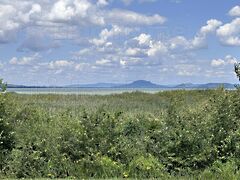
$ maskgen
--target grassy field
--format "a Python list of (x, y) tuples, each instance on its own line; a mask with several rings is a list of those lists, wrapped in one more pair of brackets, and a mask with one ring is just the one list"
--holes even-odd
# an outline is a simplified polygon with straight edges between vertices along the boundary
[(150, 94), (138, 92), (104, 96), (70, 95), (34, 95), (0, 94), (0, 178), (151, 178), (174, 179), (239, 179), (240, 173), (240, 94), (239, 90), (229, 91), (220, 88), (216, 90), (185, 91), (181, 90)]

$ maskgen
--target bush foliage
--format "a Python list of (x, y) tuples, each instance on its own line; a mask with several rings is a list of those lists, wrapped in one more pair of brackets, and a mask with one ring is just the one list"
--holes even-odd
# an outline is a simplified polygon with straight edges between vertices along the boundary
[(240, 158), (240, 90), (229, 91), (220, 88), (215, 90), (189, 91), (182, 90), (152, 94), (147, 94), (138, 92), (132, 93), (126, 93), (119, 95), (101, 96), (65, 95), (34, 95), (0, 94), (0, 143), (1, 156), (0, 177), (5, 178), (163, 178), (167, 179), (184, 177), (206, 179), (233, 179), (239, 176)]

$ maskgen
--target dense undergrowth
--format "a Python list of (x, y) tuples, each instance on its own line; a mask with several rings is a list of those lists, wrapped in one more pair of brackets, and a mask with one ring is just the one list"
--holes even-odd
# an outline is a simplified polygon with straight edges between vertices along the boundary
[(228, 91), (220, 88), (216, 90), (194, 91), (186, 91), (182, 90), (149, 94), (139, 92), (108, 96), (54, 95), (32, 95), (0, 94), (0, 178), (156, 178), (169, 179), (173, 178), (226, 179), (239, 179), (240, 173), (240, 91)]

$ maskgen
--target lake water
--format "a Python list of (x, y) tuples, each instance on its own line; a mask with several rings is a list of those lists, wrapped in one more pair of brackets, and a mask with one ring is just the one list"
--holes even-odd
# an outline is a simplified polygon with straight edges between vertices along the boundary
[(21, 94), (71, 94), (90, 95), (101, 95), (120, 94), (126, 92), (132, 92), (139, 91), (149, 93), (156, 93), (161, 91), (170, 90), (172, 89), (151, 88), (125, 88), (127, 89), (121, 88), (8, 88), (7, 92), (15, 92)]

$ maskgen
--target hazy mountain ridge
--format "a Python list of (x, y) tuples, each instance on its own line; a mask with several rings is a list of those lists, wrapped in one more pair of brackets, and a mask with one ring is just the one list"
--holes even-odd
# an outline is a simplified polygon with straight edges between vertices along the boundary
[(163, 88), (170, 89), (168, 88), (175, 89), (209, 89), (216, 88), (222, 86), (223, 86), (226, 88), (231, 89), (235, 88), (235, 85), (230, 83), (214, 83), (198, 84), (186, 83), (175, 85), (161, 85), (153, 83), (150, 81), (142, 80), (138, 80), (131, 83), (126, 84), (110, 83), (106, 83), (86, 84), (78, 84), (63, 86), (30, 86), (20, 85), (8, 84), (7, 87), (10, 88)]
[(116, 86), (116, 88), (161, 88), (159, 87), (160, 85), (155, 84), (149, 81), (141, 80), (137, 80), (139, 81), (135, 81), (131, 83), (122, 85), (120, 86)]

